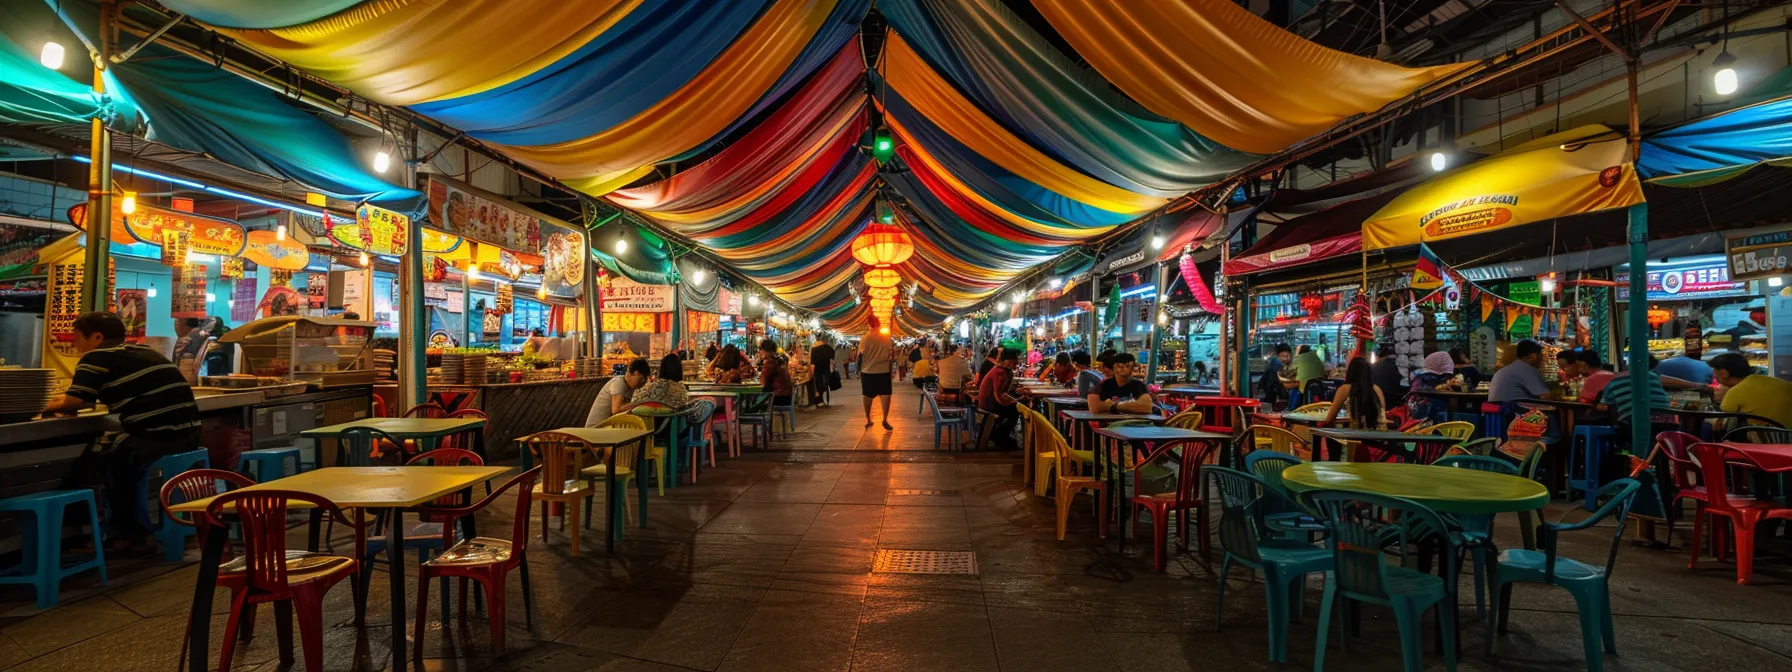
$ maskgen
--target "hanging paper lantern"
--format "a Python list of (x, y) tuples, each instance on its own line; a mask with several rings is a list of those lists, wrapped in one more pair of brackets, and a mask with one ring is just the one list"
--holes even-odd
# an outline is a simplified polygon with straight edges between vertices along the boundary
[(1670, 310), (1658, 308), (1649, 308), (1646, 313), (1647, 322), (1651, 328), (1658, 328), (1672, 319), (1673, 315)]
[(1300, 297), (1300, 304), (1305, 313), (1309, 316), (1317, 317), (1324, 305), (1324, 300), (1319, 294), (1307, 294)]
[(1217, 315), (1223, 314), (1224, 308), (1213, 295), (1204, 278), (1198, 271), (1198, 267), (1191, 254), (1186, 252), (1180, 256), (1179, 263), (1181, 275), (1196, 300), (1203, 310)]
[(898, 287), (874, 287), (867, 290), (867, 295), (873, 299), (894, 299), (898, 297), (901, 291)]
[(867, 286), (871, 288), (893, 288), (902, 283), (902, 277), (895, 270), (887, 268), (874, 268), (864, 272), (864, 279)]
[(914, 254), (914, 246), (909, 234), (898, 226), (873, 223), (851, 243), (851, 252), (854, 258), (865, 265), (876, 267), (885, 267), (901, 263), (909, 259)]

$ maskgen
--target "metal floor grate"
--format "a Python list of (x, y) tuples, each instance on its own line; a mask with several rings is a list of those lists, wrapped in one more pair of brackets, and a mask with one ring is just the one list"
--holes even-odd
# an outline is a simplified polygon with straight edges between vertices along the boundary
[(923, 550), (879, 549), (874, 556), (873, 573), (931, 574), (936, 575), (975, 575), (979, 573), (975, 553), (968, 551), (939, 551)]
[(961, 491), (957, 490), (927, 489), (892, 489), (888, 493), (893, 496), (928, 496), (951, 497), (957, 497), (961, 495)]

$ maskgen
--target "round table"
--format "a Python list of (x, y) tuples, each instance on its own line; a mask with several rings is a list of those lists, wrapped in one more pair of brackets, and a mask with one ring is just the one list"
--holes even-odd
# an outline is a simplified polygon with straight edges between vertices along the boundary
[(1288, 488), (1295, 491), (1322, 489), (1351, 490), (1411, 500), (1439, 512), (1458, 514), (1487, 514), (1530, 511), (1543, 508), (1549, 502), (1549, 492), (1542, 484), (1521, 477), (1463, 468), (1399, 463), (1305, 463), (1292, 466), (1283, 471), (1282, 478)]

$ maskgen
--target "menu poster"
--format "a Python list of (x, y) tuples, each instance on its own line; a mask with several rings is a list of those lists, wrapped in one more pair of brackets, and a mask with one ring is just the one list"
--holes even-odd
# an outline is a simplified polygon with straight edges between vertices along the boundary
[(81, 289), (84, 277), (84, 265), (78, 257), (75, 263), (54, 264), (50, 270), (51, 287), (46, 304), (46, 327), (53, 348), (58, 354), (69, 357), (77, 355), (73, 346), (74, 336), (73, 322), (82, 313), (81, 302)]
[(582, 295), (587, 245), (584, 232), (547, 223), (542, 229), (545, 239), (540, 251), (544, 260), (542, 264), (542, 282), (548, 293), (565, 297), (573, 297)]
[(496, 306), (492, 311), (501, 316), (509, 314), (514, 310), (515, 303), (512, 285), (508, 284), (501, 284), (497, 290)]
[(343, 283), (342, 300), (345, 313), (354, 313), (361, 320), (368, 320), (372, 316), (367, 295), (368, 289), (368, 271), (362, 270), (350, 270), (342, 273)]
[(673, 310), (675, 287), (668, 285), (653, 285), (639, 283), (624, 277), (619, 276), (612, 279), (610, 286), (600, 292), (602, 310), (610, 310), (640, 312), (669, 312)]
[(375, 254), (398, 256), (404, 254), (408, 246), (410, 221), (405, 215), (371, 205), (363, 205), (357, 209), (355, 221), (333, 222), (329, 232), (330, 239), (341, 245)]
[(48, 245), (65, 234), (55, 229), (7, 224), (0, 224), (0, 269), (36, 260), (38, 250)]
[(328, 277), (326, 273), (312, 272), (307, 274), (306, 299), (306, 309), (319, 314), (326, 310), (327, 300), (327, 287)]
[(253, 320), (258, 306), (256, 299), (256, 281), (252, 278), (240, 278), (233, 282), (230, 307), (230, 313), (232, 322), (240, 325)]
[(670, 352), (671, 333), (654, 333), (649, 336), (649, 351), (648, 355), (649, 361), (656, 361), (662, 359)]
[(190, 265), (173, 268), (173, 290), (171, 298), (171, 316), (177, 318), (204, 318), (207, 314), (206, 294), (207, 290), (206, 265)]
[[(429, 205), (429, 221), (436, 227), (448, 233), (514, 250), (528, 252), (543, 251), (543, 223), (550, 223), (559, 226), (558, 231), (577, 233), (576, 229), (556, 220), (538, 214), (522, 206), (473, 188), (460, 182), (432, 175), (428, 189)], [(576, 243), (583, 249), (583, 235)]]
[(116, 312), (125, 326), (126, 338), (137, 342), (146, 336), (147, 316), (147, 289), (116, 289), (114, 303)]

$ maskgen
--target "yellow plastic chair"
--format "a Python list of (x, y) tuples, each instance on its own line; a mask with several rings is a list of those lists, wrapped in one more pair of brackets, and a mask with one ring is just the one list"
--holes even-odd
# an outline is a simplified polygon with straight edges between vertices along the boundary
[[(614, 415), (599, 423), (598, 428), (619, 428), (648, 431), (652, 429), (646, 418), (626, 412)], [(633, 463), (624, 467), (620, 453), (617, 474), (619, 486), (622, 491), (617, 495), (622, 498), (625, 514), (629, 513), (631, 505), (625, 495), (636, 476)], [(660, 481), (664, 483), (664, 447), (653, 445), (646, 450), (646, 458), (656, 466)], [(606, 466), (600, 460), (593, 466), (587, 467), (581, 471), (581, 475), (590, 479), (593, 487), (604, 479)], [(664, 494), (663, 485), (660, 494)]]
[(1474, 424), (1466, 421), (1453, 421), (1417, 428), (1407, 433), (1413, 434), (1442, 436), (1461, 441), (1466, 441), (1470, 439), (1475, 429)]
[(1295, 409), (1293, 412), (1298, 413), (1304, 413), (1315, 412), (1320, 413), (1329, 412), (1332, 405), (1330, 402), (1317, 402), (1304, 405)]
[(1075, 494), (1083, 490), (1089, 490), (1096, 498), (1098, 518), (1098, 534), (1105, 539), (1108, 514), (1106, 503), (1107, 484), (1094, 474), (1083, 475), (1077, 459), (1064, 438), (1055, 428), (1049, 426), (1049, 422), (1037, 429), (1044, 440), (1049, 442), (1055, 456), (1056, 474), (1054, 480), (1055, 491), (1056, 527), (1058, 540), (1063, 541), (1066, 535), (1069, 511)]
[(1191, 409), (1183, 411), (1168, 419), (1163, 424), (1167, 427), (1194, 431), (1199, 429), (1203, 422), (1205, 416), (1201, 410)]
[(1026, 452), (1025, 459), (1031, 470), (1030, 474), (1034, 487), (1035, 494), (1042, 497), (1047, 495), (1057, 458), (1055, 446), (1044, 440), (1040, 428), (1042, 424), (1049, 425), (1042, 414), (1024, 405), (1018, 405), (1023, 425), (1023, 447)]
[[(549, 431), (518, 439), (534, 456), (542, 468), (541, 481), (533, 487), (529, 500), (531, 505), (538, 501), (542, 503), (542, 540), (547, 541), (551, 503), (563, 504), (562, 531), (570, 527), (571, 555), (579, 555), (581, 500), (592, 498), (596, 492), (587, 479), (583, 478), (585, 459), (592, 451), (592, 446), (575, 436)], [(590, 523), (588, 514), (585, 525)]]
[(1256, 449), (1264, 449), (1295, 456), (1304, 460), (1311, 460), (1312, 452), (1311, 445), (1305, 440), (1288, 429), (1261, 424), (1248, 427), (1243, 437)]

